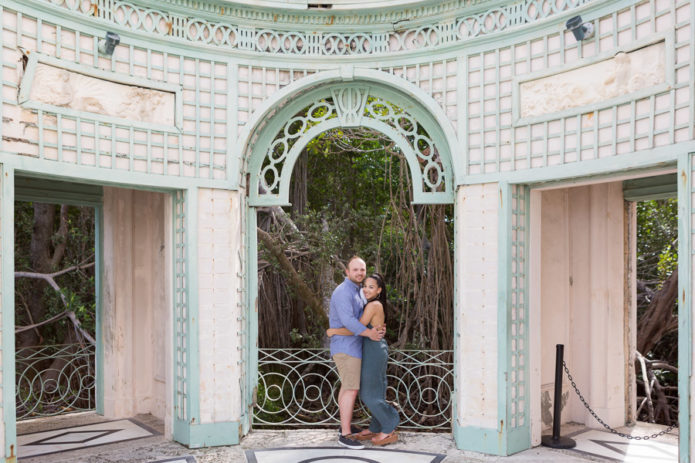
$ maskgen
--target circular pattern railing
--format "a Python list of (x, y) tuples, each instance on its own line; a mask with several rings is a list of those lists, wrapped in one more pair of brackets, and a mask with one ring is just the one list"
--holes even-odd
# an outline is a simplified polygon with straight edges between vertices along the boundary
[(90, 345), (69, 344), (27, 347), (16, 350), (16, 420), (58, 415), (72, 412), (94, 410), (96, 406), (95, 346)]
[[(339, 421), (337, 397), (340, 386), (335, 366), (327, 349), (259, 349), (259, 381), (254, 421), (255, 427), (290, 427), (336, 425)], [(397, 409), (401, 418), (399, 428), (408, 429), (428, 429), (447, 430), (451, 428), (451, 420), (453, 393), (453, 351), (398, 350), (390, 352), (387, 374), (388, 385), (387, 398)], [(354, 424), (367, 425), (370, 418), (368, 410), (358, 399), (353, 419)]]
[[(414, 154), (413, 182), (415, 191), (433, 195), (449, 192), (451, 176), (445, 165), (439, 149), (421, 122), (414, 116), (395, 104), (374, 95), (378, 91), (365, 87), (348, 86), (343, 88), (332, 88), (330, 97), (321, 98), (304, 108), (288, 120), (279, 128), (266, 152), (259, 169), (252, 168), (251, 191), (259, 190), (258, 198), (270, 198), (282, 195), (282, 175), (295, 144), (309, 131), (331, 126), (330, 122), (337, 118), (341, 121), (340, 126), (358, 126), (370, 119), (395, 132), (398, 137), (402, 137), (402, 145), (398, 149), (408, 149)], [(256, 199), (256, 194), (252, 193), (252, 199)]]
[[(255, 8), (235, 8), (199, 0), (168, 0), (155, 9), (141, 1), (103, 0), (41, 0), (56, 6), (109, 23), (160, 37), (171, 37), (194, 43), (269, 54), (290, 54), (300, 56), (344, 56), (411, 52), (415, 50), (431, 49), (491, 34), (499, 33), (518, 26), (534, 23), (584, 5), (594, 0), (521, 0), (503, 5), (494, 5), (486, 11), (464, 9), (449, 2), (449, 6), (426, 6), (419, 9), (405, 8), (401, 11), (394, 9), (390, 14), (401, 15), (400, 19), (377, 16), (373, 14), (337, 15), (323, 15), (312, 13), (265, 11)], [(214, 16), (197, 17), (167, 11), (166, 2), (196, 12), (215, 12)], [(432, 24), (409, 26), (420, 11), (421, 16), (445, 16)], [(324, 26), (327, 20), (340, 22), (334, 25), (335, 31), (315, 30), (316, 20)], [(249, 20), (278, 25), (279, 29), (238, 24)], [(377, 28), (374, 32), (339, 31), (357, 26)], [(468, 7), (485, 3), (479, 1), (467, 1)], [(427, 12), (431, 7), (439, 11)], [(221, 21), (214, 18), (226, 17)]]

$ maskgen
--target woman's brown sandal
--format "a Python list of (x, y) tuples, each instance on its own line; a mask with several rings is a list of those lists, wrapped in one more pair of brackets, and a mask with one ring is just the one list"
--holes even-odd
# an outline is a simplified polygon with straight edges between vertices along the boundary
[(372, 443), (377, 446), (381, 446), (390, 444), (396, 442), (398, 439), (398, 435), (396, 431), (393, 431), (393, 432), (389, 434), (385, 437), (383, 439), (377, 440), (372, 439)]
[(350, 439), (351, 438), (355, 440), (361, 441), (370, 439), (376, 435), (376, 433), (373, 433), (369, 431), (365, 432), (366, 431), (362, 431), (359, 433), (357, 433), (350, 435)]

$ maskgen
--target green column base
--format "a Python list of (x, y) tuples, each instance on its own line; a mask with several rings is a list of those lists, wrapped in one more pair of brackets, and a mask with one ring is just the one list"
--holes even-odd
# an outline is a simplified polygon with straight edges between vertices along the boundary
[(217, 423), (193, 424), (188, 426), (184, 429), (180, 429), (174, 436), (174, 440), (190, 448), (196, 448), (231, 445), (238, 445), (240, 442), (240, 432), (241, 422), (215, 422)]
[(524, 428), (509, 432), (499, 431), (493, 428), (487, 428), (469, 427), (461, 426), (454, 422), (453, 425), (453, 435), (457, 449), (501, 456), (507, 456), (531, 448), (530, 436)]

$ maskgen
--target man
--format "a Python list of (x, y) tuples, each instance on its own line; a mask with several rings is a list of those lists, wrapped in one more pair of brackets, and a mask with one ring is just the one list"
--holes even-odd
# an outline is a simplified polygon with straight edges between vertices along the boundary
[(339, 444), (345, 447), (353, 449), (361, 449), (365, 446), (348, 436), (352, 433), (351, 424), (354, 405), (359, 391), (362, 350), (362, 336), (378, 341), (383, 338), (384, 330), (378, 330), (374, 328), (367, 328), (358, 321), (362, 314), (365, 302), (360, 292), (361, 284), (366, 275), (366, 264), (361, 258), (354, 256), (349, 260), (346, 270), (346, 278), (333, 292), (330, 303), (329, 322), (330, 328), (338, 328), (345, 327), (355, 335), (349, 336), (333, 335), (330, 340), (330, 351), (337, 368), (341, 382), (341, 386), (338, 397), (338, 402), (341, 428), (339, 435)]

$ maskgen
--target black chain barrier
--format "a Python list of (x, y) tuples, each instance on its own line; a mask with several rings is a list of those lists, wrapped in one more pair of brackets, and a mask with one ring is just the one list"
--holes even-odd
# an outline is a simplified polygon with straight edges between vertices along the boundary
[(617, 435), (617, 436), (631, 440), (647, 440), (657, 438), (669, 432), (678, 426), (676, 425), (672, 425), (665, 429), (657, 433), (654, 433), (650, 435), (640, 436), (633, 436), (620, 432), (606, 424), (591, 408), (588, 404), (579, 390), (565, 362), (563, 360), (563, 366), (569, 380), (574, 390), (585, 407), (596, 420), (607, 430), (613, 434)]

